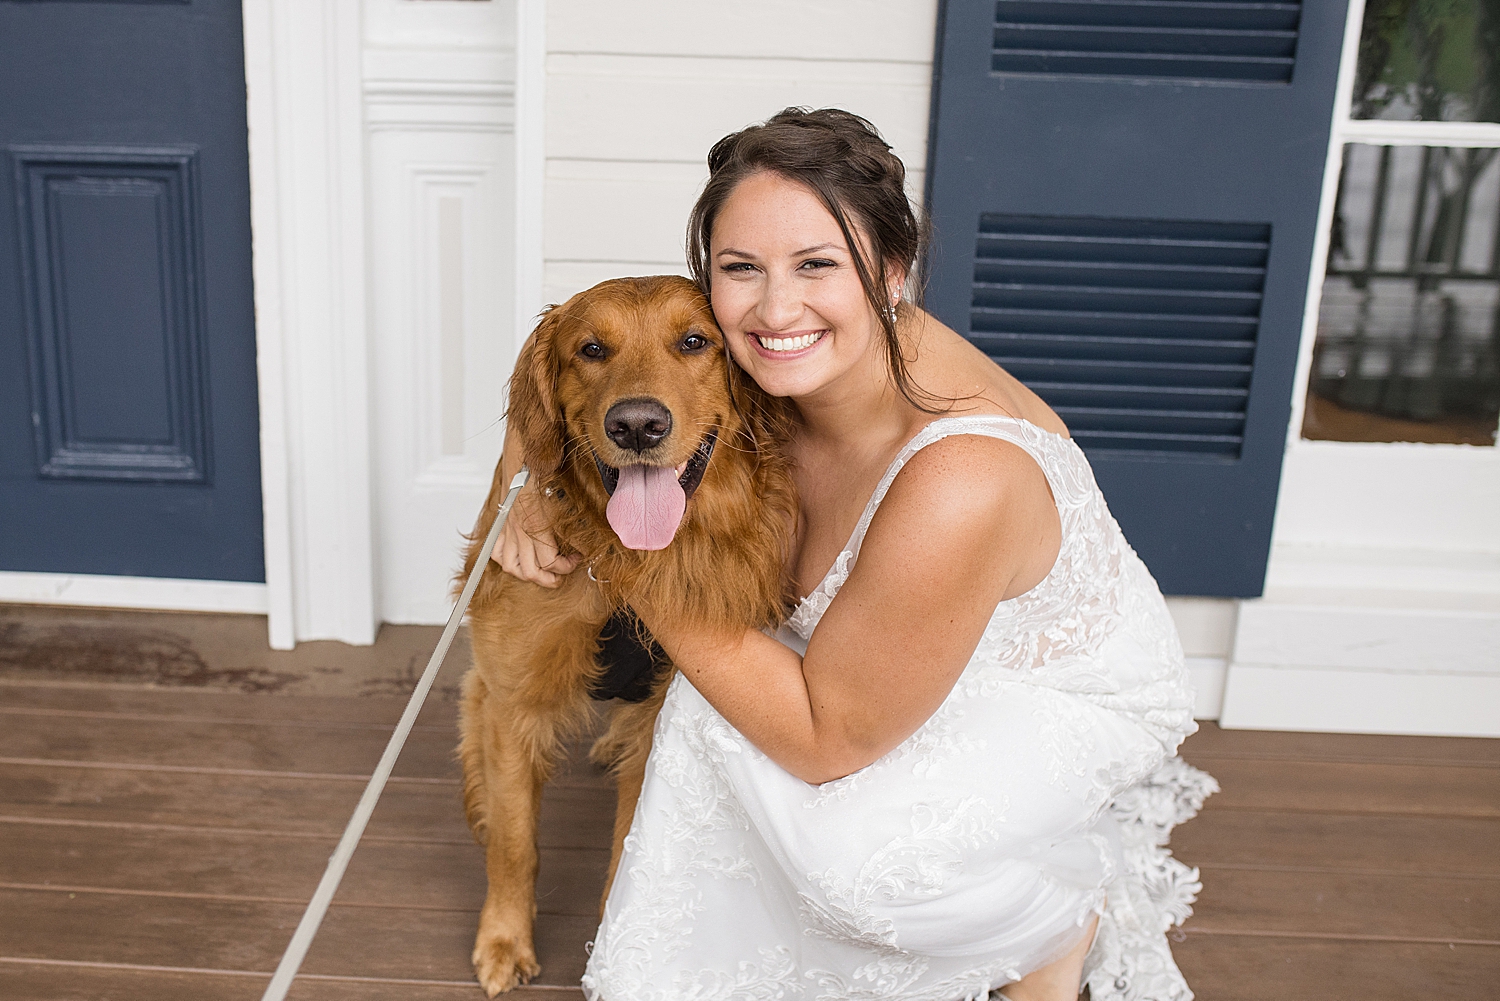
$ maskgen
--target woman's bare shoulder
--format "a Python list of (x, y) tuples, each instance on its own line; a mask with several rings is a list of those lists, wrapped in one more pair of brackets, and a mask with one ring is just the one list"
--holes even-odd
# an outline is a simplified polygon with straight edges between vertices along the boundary
[(914, 380), (923, 391), (940, 401), (951, 401), (951, 415), (987, 415), (1019, 418), (1047, 431), (1067, 437), (1069, 433), (1065, 423), (1040, 397), (958, 333), (924, 311), (916, 311), (913, 323), (918, 359), (912, 367)]
[(898, 472), (881, 499), (862, 542), (858, 564), (863, 577), (885, 580), (897, 587), (914, 569), (910, 560), (935, 560), (954, 569), (967, 566), (980, 553), (986, 561), (1015, 560), (1018, 566), (1030, 562), (1030, 550), (1057, 515), (1045, 474), (1025, 449), (1004, 440), (976, 434), (952, 434), (929, 443), (914, 453)]
[(915, 451), (892, 482), (881, 508), (889, 503), (895, 510), (909, 505), (937, 516), (946, 511), (965, 521), (985, 512), (1000, 515), (1014, 511), (1017, 505), (1028, 506), (1030, 498), (1050, 506), (1051, 496), (1045, 475), (1035, 458), (1019, 445), (987, 435), (962, 433), (946, 435)]

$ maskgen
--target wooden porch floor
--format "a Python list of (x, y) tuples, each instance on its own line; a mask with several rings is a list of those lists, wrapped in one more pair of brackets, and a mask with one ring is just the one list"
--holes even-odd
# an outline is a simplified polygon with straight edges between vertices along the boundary
[[(387, 688), (358, 677), (348, 687), (381, 695), (327, 694), (328, 686), (278, 686), (314, 694), (251, 694), (222, 683), (90, 671), (86, 662), (60, 673), (12, 625), (36, 613), (0, 608), (0, 997), (8, 999), (258, 999), (404, 703)], [(1223, 731), (1210, 724), (1186, 743), (1185, 757), (1216, 775), (1224, 789), (1173, 840), (1178, 857), (1202, 869), (1204, 892), (1175, 953), (1200, 1001), (1490, 999), (1500, 993), (1500, 741)], [(456, 682), (466, 655), (449, 664), (403, 755), (293, 991), (293, 998), (440, 1001), (480, 998), (467, 955), (484, 889), (482, 857), (462, 822), (453, 750)], [(547, 791), (543, 812), (538, 944), (544, 975), (521, 995), (575, 998), (606, 866), (612, 794), (602, 776), (580, 761)], [(136, 620), (113, 614), (93, 636), (128, 635)], [(403, 658), (423, 643), (412, 633), (395, 646)], [(277, 668), (292, 678), (296, 661)]]

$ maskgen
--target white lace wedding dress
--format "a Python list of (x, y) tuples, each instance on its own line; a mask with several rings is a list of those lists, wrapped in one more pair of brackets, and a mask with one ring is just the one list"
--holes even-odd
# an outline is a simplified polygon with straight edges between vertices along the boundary
[(949, 434), (983, 434), (1026, 449), (1047, 475), (1062, 520), (1062, 550), (1048, 577), (1028, 594), (999, 604), (971, 660), (941, 708), (905, 742), (864, 770), (815, 787), (784, 772), (727, 723), (680, 674), (661, 709), (641, 798), (582, 983), (590, 1001), (755, 1001), (761, 999), (945, 1001), (980, 999), (1074, 947), (1092, 913), (1102, 917), (1084, 972), (1094, 1001), (1185, 1001), (1192, 996), (1171, 957), (1165, 932), (1186, 918), (1199, 887), (1198, 874), (1170, 857), (1164, 846), (1172, 826), (1194, 815), (1215, 782), (1173, 755), (1195, 726), (1181, 648), (1159, 589), (1110, 516), (1085, 457), (1072, 441), (1021, 421), (993, 416), (936, 419), (898, 453), (825, 581), (797, 607), (780, 637), (799, 652), (852, 569), (867, 527), (893, 479), (915, 451)]

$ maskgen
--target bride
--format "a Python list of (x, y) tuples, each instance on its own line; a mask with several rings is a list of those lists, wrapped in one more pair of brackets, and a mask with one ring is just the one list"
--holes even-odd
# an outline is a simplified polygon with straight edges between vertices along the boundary
[[(636, 610), (679, 669), (660, 714), (641, 798), (582, 984), (590, 998), (616, 1001), (801, 998), (960, 1001), (998, 990), (1011, 1001), (1074, 1001), (1086, 984), (1093, 1000), (1192, 998), (1171, 957), (1164, 932), (1186, 917), (1199, 884), (1163, 847), (1172, 825), (1194, 814), (1214, 782), (1173, 756), (1194, 725), (1181, 648), (1157, 585), (1122, 536), (1065, 425), (1040, 398), (908, 299), (924, 235), (904, 193), (905, 168), (867, 121), (842, 111), (790, 109), (718, 142), (709, 155), (710, 179), (689, 220), (689, 266), (708, 295), (734, 361), (765, 390), (794, 406), (789, 450), (802, 507), (790, 573), (803, 599), (779, 634), (702, 635), (674, 622), (669, 609)], [(522, 517), (509, 524), (494, 554), (508, 572), (549, 585), (574, 564)]]

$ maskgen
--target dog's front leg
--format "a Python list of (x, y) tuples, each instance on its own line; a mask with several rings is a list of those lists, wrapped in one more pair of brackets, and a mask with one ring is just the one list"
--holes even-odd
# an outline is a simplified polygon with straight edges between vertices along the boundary
[(518, 583), (505, 589), (503, 600), (470, 615), (475, 677), (466, 683), (460, 752), (465, 768), (466, 811), (485, 850), (488, 891), (480, 916), (472, 959), (480, 984), (491, 997), (525, 983), (540, 972), (533, 942), (538, 864), (537, 829), (542, 788), (569, 739), (581, 730), (588, 714), (588, 682), (595, 670), (596, 637), (609, 611), (585, 578), (551, 591)]
[(553, 743), (552, 720), (516, 713), (513, 706), (492, 692), (482, 709), (485, 840), (488, 891), (480, 919), (472, 959), (480, 984), (491, 998), (528, 981), (541, 971), (534, 951), (535, 885), (538, 867), (536, 832), (542, 788), (549, 769)]

